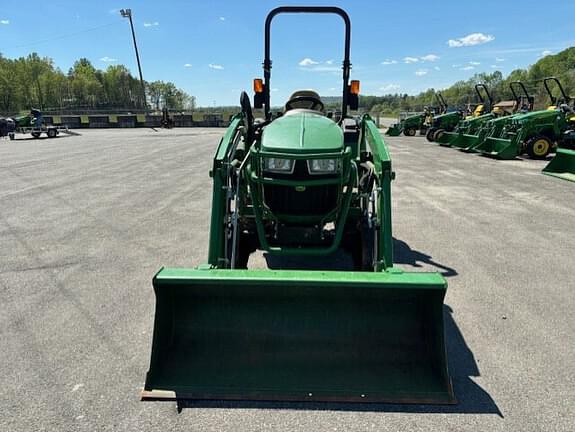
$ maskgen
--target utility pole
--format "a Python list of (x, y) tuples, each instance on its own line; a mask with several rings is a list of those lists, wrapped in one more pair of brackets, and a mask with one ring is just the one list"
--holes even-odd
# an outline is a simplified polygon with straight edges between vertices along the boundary
[(132, 18), (132, 13), (131, 9), (121, 9), (120, 12), (122, 17), (129, 19), (133, 41), (136, 57), (139, 74), (140, 81), (144, 107), (147, 107), (145, 87), (142, 72), (139, 55), (136, 39)]

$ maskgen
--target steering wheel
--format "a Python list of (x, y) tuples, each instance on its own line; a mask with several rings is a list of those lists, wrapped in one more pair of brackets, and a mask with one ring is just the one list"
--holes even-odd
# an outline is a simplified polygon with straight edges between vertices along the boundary
[(318, 111), (323, 111), (324, 105), (322, 101), (312, 96), (303, 95), (301, 96), (297, 96), (291, 99), (286, 102), (285, 107), (286, 111), (297, 108), (293, 106), (294, 103), (303, 102), (309, 102), (310, 106), (306, 109), (310, 109)]

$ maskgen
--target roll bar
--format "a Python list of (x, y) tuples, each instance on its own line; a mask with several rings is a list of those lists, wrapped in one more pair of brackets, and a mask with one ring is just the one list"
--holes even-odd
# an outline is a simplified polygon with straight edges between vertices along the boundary
[(445, 113), (447, 111), (448, 105), (445, 101), (445, 100), (441, 93), (440, 92), (436, 92), (435, 95), (439, 103), (441, 110), (441, 112)]
[(534, 103), (534, 97), (529, 94), (524, 84), (520, 81), (514, 81), (509, 84), (509, 86), (514, 98), (518, 105), (520, 105), (521, 101), (522, 95), (518, 95), (518, 92), (516, 92), (515, 87), (516, 86), (520, 87), (521, 91), (526, 98), (530, 107), (529, 109), (531, 109)]
[(481, 103), (486, 103), (485, 99), (481, 93), (480, 89), (483, 89), (484, 92), (487, 97), (488, 107), (488, 112), (493, 104), (493, 102), (492, 97), (488, 90), (487, 86), (482, 83), (480, 83), (475, 85), (475, 90), (478, 97)]
[[(553, 105), (557, 105), (561, 103), (569, 104), (571, 98), (566, 94), (563, 87), (558, 78), (554, 77), (548, 77), (543, 79), (544, 86), (548, 94)], [(548, 83), (552, 81), (556, 83), (562, 95), (562, 99), (554, 97)]]
[(343, 76), (342, 119), (346, 117), (349, 100), (349, 79), (351, 67), (350, 58), (351, 23), (349, 17), (345, 11), (339, 7), (323, 6), (282, 6), (274, 9), (268, 13), (265, 23), (265, 49), (263, 65), (264, 75), (264, 97), (263, 103), (265, 106), (265, 115), (266, 119), (270, 119), (271, 115), (270, 108), (270, 85), (272, 62), (270, 56), (270, 36), (272, 20), (277, 15), (285, 13), (308, 13), (335, 14), (341, 17), (345, 24), (345, 43), (344, 47)]

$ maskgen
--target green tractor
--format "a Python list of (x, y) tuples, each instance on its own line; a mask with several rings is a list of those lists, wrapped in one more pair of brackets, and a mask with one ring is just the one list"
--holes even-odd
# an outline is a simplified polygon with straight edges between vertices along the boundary
[(425, 107), (424, 112), (414, 115), (408, 117), (403, 119), (389, 127), (385, 134), (389, 136), (399, 136), (402, 132), (406, 136), (415, 136), (417, 131), (419, 130), (420, 134), (424, 134), (427, 130), (428, 126), (435, 115), (440, 114), (444, 114), (447, 110), (447, 105), (442, 95), (438, 91), (435, 95), (438, 101), (438, 107)]
[[(559, 80), (553, 76), (543, 79), (545, 89), (550, 96), (552, 105), (547, 109), (513, 116), (498, 130), (491, 131), (480, 143), (473, 147), (473, 150), (484, 155), (506, 160), (513, 159), (525, 153), (534, 159), (545, 159), (556, 146), (562, 144), (567, 135), (564, 133), (575, 128), (575, 114), (572, 97), (567, 96)], [(561, 96), (555, 98), (549, 85), (553, 81), (559, 90)]]
[[(447, 281), (438, 273), (407, 273), (394, 266), (391, 209), (391, 183), (394, 175), (388, 150), (373, 120), (367, 115), (353, 119), (347, 112), (358, 108), (359, 81), (349, 81), (351, 65), (349, 58), (351, 24), (347, 13), (338, 7), (278, 7), (268, 14), (265, 25), (264, 80), (254, 80), (254, 108), (264, 108), (264, 119), (255, 121), (249, 98), (245, 92), (240, 96), (241, 112), (234, 117), (217, 149), (212, 168), (213, 192), (208, 263), (193, 269), (162, 268), (153, 279), (156, 307), (151, 361), (142, 396), (143, 400), (206, 399), (428, 403), (454, 404), (454, 397), (447, 369), (443, 322), (443, 303)], [(284, 13), (327, 13), (339, 15), (345, 24), (341, 119), (337, 122), (323, 114), (323, 103), (315, 91), (296, 91), (285, 104), (284, 115), (275, 119), (271, 114), (270, 90), (271, 86), (270, 31), (273, 18)], [(352, 257), (354, 272), (330, 269), (310, 270), (309, 265), (342, 249)], [(280, 269), (249, 270), (249, 256), (258, 248)], [(286, 270), (281, 261), (297, 255), (303, 262)]]
[[(438, 137), (437, 141), (443, 146), (449, 146), (461, 149), (468, 149), (478, 144), (486, 130), (503, 123), (502, 118), (508, 119), (513, 115), (519, 112), (523, 113), (529, 112), (533, 109), (534, 97), (530, 95), (522, 82), (518, 81), (514, 81), (509, 84), (513, 99), (496, 103), (491, 111), (483, 115), (467, 117), (461, 121), (453, 132), (447, 132)], [(483, 127), (488, 125), (485, 131), (480, 132)]]
[[(479, 117), (490, 111), (493, 101), (486, 85), (484, 84), (476, 84), (474, 88), (478, 98), (478, 103), (469, 116), (465, 117), (463, 111), (453, 111), (434, 118), (432, 123), (427, 132), (426, 137), (429, 142), (441, 142), (443, 134), (455, 130), (461, 120), (465, 118), (469, 119)], [(481, 89), (486, 94), (482, 95)]]

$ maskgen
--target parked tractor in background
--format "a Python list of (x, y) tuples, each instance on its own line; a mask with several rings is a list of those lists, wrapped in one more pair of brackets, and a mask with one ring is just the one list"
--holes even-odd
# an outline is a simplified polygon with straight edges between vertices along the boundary
[[(465, 118), (465, 113), (462, 111), (452, 111), (434, 118), (433, 121), (426, 134), (427, 141), (434, 142), (446, 132), (450, 132), (454, 130), (461, 120)], [(473, 109), (469, 108), (466, 112), (470, 112), (468, 118), (478, 117), (491, 110), (492, 102), (493, 104), (492, 98), (485, 84), (475, 84), (475, 90), (478, 100), (478, 102)], [(481, 94), (482, 89), (485, 95)]]
[[(479, 144), (472, 149), (482, 154), (500, 159), (513, 159), (522, 154), (526, 153), (533, 159), (544, 159), (557, 145), (561, 145), (568, 135), (564, 133), (575, 128), (574, 100), (566, 94), (559, 80), (553, 76), (544, 79), (544, 86), (550, 97), (552, 105), (547, 109), (514, 116), (506, 122), (499, 133), (496, 131), (490, 134)], [(561, 95), (555, 97), (549, 84), (553, 82)]]
[(460, 121), (453, 132), (446, 132), (440, 135), (436, 140), (441, 146), (451, 146), (457, 148), (469, 148), (476, 144), (480, 138), (479, 130), (490, 121), (496, 126), (501, 122), (497, 123), (497, 119), (507, 118), (518, 112), (524, 113), (529, 112), (533, 109), (534, 101), (534, 97), (530, 95), (522, 82), (515, 81), (510, 83), (509, 87), (513, 96), (512, 100), (503, 101), (496, 103), (491, 111), (485, 114), (477, 116), (470, 116)]
[[(223, 399), (427, 403), (451, 403), (455, 401), (447, 368), (443, 321), (446, 281), (439, 273), (405, 272), (394, 266), (391, 209), (391, 182), (394, 177), (389, 152), (373, 120), (367, 115), (352, 118), (347, 112), (358, 107), (359, 81), (349, 81), (351, 24), (347, 13), (338, 7), (278, 7), (268, 14), (265, 26), (264, 80), (254, 79), (254, 108), (264, 109), (264, 118), (255, 120), (249, 98), (245, 92), (240, 96), (241, 113), (236, 115), (217, 148), (210, 175), (214, 179), (208, 263), (195, 269), (161, 269), (152, 281), (157, 299), (151, 360), (142, 399)], [(341, 119), (337, 122), (323, 114), (323, 103), (316, 91), (302, 90), (293, 93), (279, 118), (272, 117), (270, 97), (271, 82), (270, 33), (273, 18), (283, 13), (328, 13), (340, 16), (345, 24)], [(351, 257), (355, 271), (309, 270), (309, 264), (342, 249)], [(248, 269), (250, 254), (260, 248), (279, 270)], [(282, 270), (282, 259), (296, 256), (303, 260), (296, 270)]]
[(426, 133), (429, 124), (431, 124), (433, 117), (439, 114), (444, 114), (447, 110), (447, 105), (442, 95), (439, 92), (435, 93), (438, 103), (437, 107), (432, 106), (428, 107), (424, 107), (424, 112), (401, 119), (399, 121), (388, 128), (385, 135), (392, 136), (399, 136), (402, 132), (406, 136), (415, 136), (417, 131), (422, 135)]

